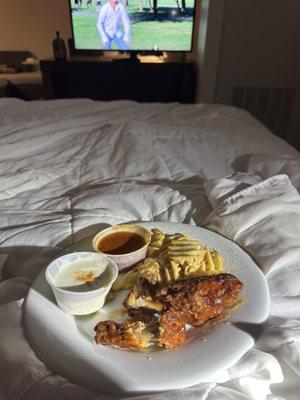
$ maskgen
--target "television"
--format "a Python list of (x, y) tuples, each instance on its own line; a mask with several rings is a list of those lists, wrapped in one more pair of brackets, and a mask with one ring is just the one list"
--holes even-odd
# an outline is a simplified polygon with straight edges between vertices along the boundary
[(83, 53), (96, 54), (100, 51), (111, 51), (132, 52), (148, 54), (164, 52), (188, 52), (192, 50), (196, 0), (69, 0), (69, 5), (73, 37), (73, 49), (75, 53)]

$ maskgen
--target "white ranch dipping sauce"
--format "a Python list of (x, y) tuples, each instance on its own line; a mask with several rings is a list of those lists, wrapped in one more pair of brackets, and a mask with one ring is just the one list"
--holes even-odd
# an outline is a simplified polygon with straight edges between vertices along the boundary
[(107, 263), (99, 261), (95, 262), (90, 260), (80, 260), (67, 265), (58, 272), (54, 279), (54, 284), (59, 288), (75, 292), (85, 292), (98, 289), (107, 285), (108, 285), (112, 278), (112, 274), (111, 269), (107, 267)]
[(85, 251), (65, 254), (52, 261), (47, 267), (45, 273), (45, 277), (53, 292), (58, 306), (64, 311), (76, 315), (84, 315), (92, 313), (102, 308), (113, 283), (116, 279), (118, 275), (118, 269), (116, 264), (109, 257), (93, 252), (83, 252)]

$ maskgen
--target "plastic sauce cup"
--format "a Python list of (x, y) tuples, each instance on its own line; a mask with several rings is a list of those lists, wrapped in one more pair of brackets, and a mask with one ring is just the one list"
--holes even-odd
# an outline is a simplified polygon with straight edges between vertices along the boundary
[[(92, 252), (77, 252), (64, 255), (52, 261), (46, 269), (45, 276), (48, 283), (51, 287), (57, 303), (62, 310), (76, 315), (84, 315), (92, 313), (102, 308), (113, 283), (116, 279), (118, 275), (118, 269), (114, 261), (105, 255)], [(110, 269), (109, 273), (110, 277), (109, 281), (102, 287), (85, 291), (74, 291), (56, 286), (55, 281), (55, 277), (62, 269), (71, 264), (76, 262), (76, 264), (81, 261), (88, 261), (92, 263), (102, 262), (106, 267)]]
[[(121, 225), (117, 225), (103, 230), (97, 234), (95, 236), (92, 241), (93, 248), (98, 254), (102, 254), (107, 256), (115, 262), (119, 270), (127, 268), (136, 264), (142, 260), (146, 257), (147, 249), (151, 239), (151, 232), (148, 230), (138, 225), (132, 224), (125, 224)], [(114, 254), (102, 253), (99, 249), (99, 242), (105, 237), (116, 232), (130, 232), (135, 233), (143, 237), (145, 241), (145, 245), (136, 251), (124, 254)]]

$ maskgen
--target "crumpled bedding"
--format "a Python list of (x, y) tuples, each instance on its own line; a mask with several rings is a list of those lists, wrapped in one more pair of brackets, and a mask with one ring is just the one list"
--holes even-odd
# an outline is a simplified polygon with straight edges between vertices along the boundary
[[(271, 301), (269, 317), (259, 335), (255, 348), (265, 352), (256, 356), (256, 364), (267, 353), (271, 353), (276, 360), (270, 360), (267, 369), (270, 375), (275, 372), (278, 360), (290, 368), (294, 377), (294, 387), (289, 387), (286, 399), (299, 397), (300, 353), (300, 338), (299, 334), (300, 322), (300, 289), (299, 285), (300, 273), (300, 195), (285, 174), (276, 175), (264, 180), (252, 176), (251, 179), (258, 182), (250, 184), (248, 174), (235, 174), (227, 178), (204, 183), (214, 208), (212, 212), (203, 223), (207, 227), (233, 240), (246, 250), (256, 261), (266, 276), (270, 292)], [(270, 395), (271, 391), (263, 380), (256, 382), (257, 377), (245, 376), (241, 365), (242, 377), (234, 383), (242, 391), (254, 398), (263, 398), (263, 393)], [(282, 386), (286, 388), (287, 384), (281, 376)], [(251, 349), (247, 356), (253, 352)]]
[[(300, 186), (300, 160), (298, 152), (266, 129), (246, 112), (230, 107), (215, 105), (143, 104), (126, 101), (110, 102), (95, 102), (88, 100), (73, 100), (43, 101), (27, 103), (17, 99), (2, 99), (0, 103), (0, 302), (0, 391), (3, 399), (113, 399), (130, 397), (96, 393), (70, 382), (51, 371), (35, 356), (25, 339), (21, 321), (23, 301), (34, 277), (54, 257), (71, 244), (109, 224), (142, 220), (168, 220), (207, 226), (235, 240), (255, 257), (261, 252), (254, 239), (262, 236), (250, 235), (251, 243), (247, 243), (247, 234), (252, 224), (259, 233), (272, 220), (268, 233), (272, 233), (272, 248), (289, 253), (285, 260), (285, 275), (279, 280), (281, 262), (270, 283), (275, 297), (281, 298), (272, 309), (272, 322), (266, 328), (257, 345), (235, 366), (216, 377), (215, 381), (182, 391), (146, 396), (150, 399), (293, 399), (297, 389), (295, 378), (299, 372), (298, 323), (300, 316), (292, 297), (298, 297), (297, 284), (287, 287), (285, 282), (298, 282), (298, 269), (291, 264), (290, 253), (297, 257), (298, 233), (291, 222), (277, 232), (283, 221), (298, 221), (300, 217), (296, 196)], [(274, 175), (288, 176), (284, 189), (290, 189), (294, 197), (282, 204), (281, 199), (274, 199), (274, 213), (266, 216), (257, 227), (249, 217), (242, 241), (236, 231), (238, 218), (234, 212), (230, 223), (218, 213), (220, 201)], [(268, 254), (257, 259), (262, 269), (275, 262), (277, 253)], [(277, 214), (277, 203), (281, 204), (282, 219), (270, 218)], [(294, 314), (284, 319), (287, 303)], [(288, 244), (292, 235), (295, 240), (291, 250)], [(239, 217), (243, 219), (244, 207), (240, 208)], [(278, 248), (278, 242), (283, 237), (282, 245)], [(282, 351), (282, 342), (287, 344)]]

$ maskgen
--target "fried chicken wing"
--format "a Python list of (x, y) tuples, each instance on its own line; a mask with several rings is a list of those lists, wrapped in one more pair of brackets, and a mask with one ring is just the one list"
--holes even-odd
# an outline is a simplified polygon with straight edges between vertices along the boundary
[(234, 275), (228, 274), (218, 274), (220, 275), (198, 277), (174, 283), (159, 289), (152, 295), (141, 296), (135, 288), (127, 296), (123, 304), (131, 318), (121, 324), (111, 321), (100, 321), (95, 328), (96, 334), (95, 339), (97, 344), (110, 344), (131, 349), (143, 349), (149, 346), (151, 341), (158, 340), (158, 346), (173, 349), (180, 347), (186, 341), (186, 324), (196, 327), (209, 323), (221, 321), (228, 318), (233, 308), (240, 304), (239, 295), (243, 288), (243, 284)]
[(143, 322), (139, 321), (126, 321), (122, 323), (117, 323), (111, 320), (106, 321), (100, 321), (94, 329), (96, 331), (95, 340), (97, 344), (108, 345), (113, 345), (124, 348), (133, 349), (143, 349), (148, 347), (153, 336), (150, 332), (146, 331), (146, 326)]
[(208, 320), (229, 312), (230, 309), (235, 307), (237, 303), (239, 294), (243, 288), (243, 284), (233, 275), (229, 274), (221, 274), (213, 276), (208, 276), (190, 279), (186, 281), (178, 282), (157, 290), (155, 300), (163, 303), (168, 312), (175, 312), (177, 320), (180, 314), (180, 319), (186, 323), (196, 327), (202, 325)]

